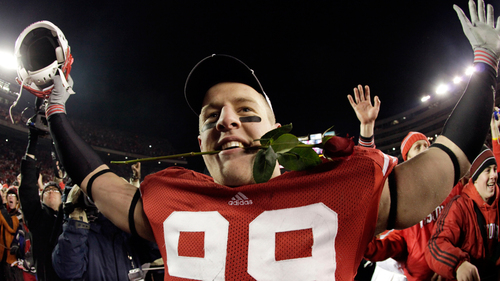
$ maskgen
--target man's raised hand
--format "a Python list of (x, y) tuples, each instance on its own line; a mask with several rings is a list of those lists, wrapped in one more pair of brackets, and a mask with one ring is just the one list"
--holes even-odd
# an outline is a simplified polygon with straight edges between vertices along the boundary
[(485, 11), (485, 5), (483, 0), (478, 0), (478, 4), (477, 8), (474, 0), (469, 0), (470, 21), (461, 8), (454, 4), (454, 8), (458, 16), (465, 34), (469, 41), (475, 53), (475, 58), (474, 62), (481, 62), (489, 64), (497, 70), (498, 60), (500, 56), (500, 16), (497, 20), (496, 26), (495, 28), (494, 15), (494, 10), (492, 5), (488, 3), (486, 14)]
[(63, 80), (60, 75), (56, 75), (53, 80), (54, 84), (54, 88), (48, 100), (46, 108), (46, 117), (48, 118), (50, 115), (58, 113), (65, 113), (65, 104), (70, 95), (75, 92), (72, 91), (73, 81), (69, 75), (68, 86), (64, 86)]

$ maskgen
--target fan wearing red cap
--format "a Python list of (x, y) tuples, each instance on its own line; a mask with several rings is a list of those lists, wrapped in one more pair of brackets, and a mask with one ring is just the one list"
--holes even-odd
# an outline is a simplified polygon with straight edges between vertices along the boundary
[[(379, 263), (379, 262), (386, 263), (391, 260), (397, 262), (399, 267), (408, 281), (429, 280), (434, 277), (434, 273), (427, 264), (424, 257), (425, 253), (424, 250), (427, 246), (428, 241), (432, 234), (436, 221), (442, 210), (451, 199), (461, 193), (464, 183), (460, 180), (443, 202), (431, 213), (419, 223), (411, 227), (400, 230), (393, 230), (382, 233), (381, 238), (374, 238), (367, 248), (365, 255), (365, 259)], [(408, 133), (402, 142), (401, 147), (402, 156), (405, 161), (412, 158), (428, 149), (430, 144), (426, 136), (421, 133), (412, 131)], [(377, 266), (376, 270), (385, 271)], [(387, 277), (388, 272), (384, 272)]]
[(428, 149), (430, 145), (428, 138), (424, 134), (417, 132), (413, 132), (413, 131), (408, 133), (408, 134), (403, 140), (401, 144), (401, 152), (403, 160), (405, 161), (414, 157), (420, 153)]

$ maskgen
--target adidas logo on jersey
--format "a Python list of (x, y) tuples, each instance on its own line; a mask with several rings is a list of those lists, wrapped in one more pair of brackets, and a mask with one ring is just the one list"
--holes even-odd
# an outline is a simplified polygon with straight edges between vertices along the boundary
[(245, 205), (249, 205), (253, 204), (252, 200), (248, 199), (243, 193), (239, 192), (232, 198), (231, 199), (228, 203), (230, 205), (238, 206)]

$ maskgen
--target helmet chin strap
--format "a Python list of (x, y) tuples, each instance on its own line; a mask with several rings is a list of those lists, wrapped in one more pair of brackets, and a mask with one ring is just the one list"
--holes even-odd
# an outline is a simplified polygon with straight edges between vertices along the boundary
[(72, 80), (68, 73), (68, 79), (67, 81), (66, 77), (61, 69), (59, 68), (58, 70), (59, 74), (61, 77), (62, 83), (64, 87), (69, 94), (75, 94), (74, 90), (72, 88), (72, 83), (68, 82), (68, 80)]
[[(25, 79), (19, 79), (17, 76), (16, 81), (22, 86), (20, 87), (25, 89), (37, 97), (44, 99), (48, 98), (50, 95), (54, 86), (55, 85), (52, 85), (46, 88), (41, 91), (35, 89), (24, 83)], [(63, 85), (68, 91), (68, 93), (72, 94), (76, 93), (72, 90), (72, 86), (71, 84), (72, 80), (69, 74), (65, 74), (59, 67), (58, 72), (62, 79)], [(14, 103), (17, 103), (17, 99), (16, 102)]]
[(37, 97), (44, 99), (48, 98), (53, 88), (53, 85), (50, 86), (42, 90), (43, 91), (37, 90), (24, 83), (24, 80), (26, 79), (19, 79), (19, 77), (16, 77), (16, 81), (25, 89)]
[(9, 116), (12, 123), (13, 125), (14, 123), (14, 121), (12, 115), (12, 110), (17, 104), (21, 96), (23, 87), (24, 85), (24, 81), (21, 81), (20, 90), (18, 94), (17, 98), (12, 104), (9, 108)]

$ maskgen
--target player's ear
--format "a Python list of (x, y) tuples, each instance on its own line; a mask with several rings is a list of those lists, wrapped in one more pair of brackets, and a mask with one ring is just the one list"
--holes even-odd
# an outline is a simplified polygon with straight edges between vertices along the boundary
[(201, 151), (202, 139), (201, 141), (201, 137), (202, 136), (198, 135), (198, 141), (200, 149)]

